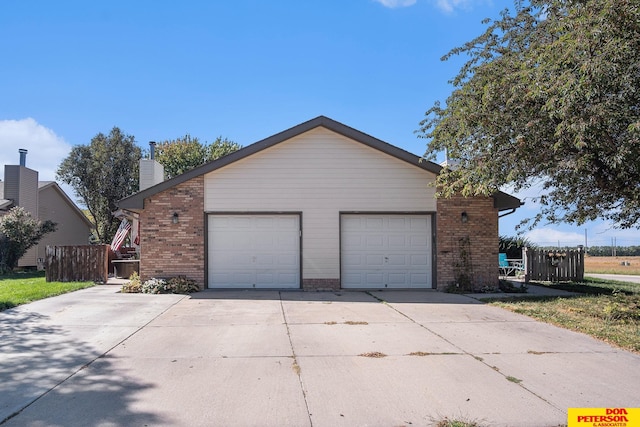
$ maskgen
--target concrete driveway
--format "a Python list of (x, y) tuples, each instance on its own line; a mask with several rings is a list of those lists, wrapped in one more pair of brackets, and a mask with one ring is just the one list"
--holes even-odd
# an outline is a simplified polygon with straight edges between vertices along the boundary
[(640, 407), (640, 356), (613, 348), (599, 341), (481, 303), (469, 297), (429, 291), (311, 293), (266, 291), (207, 291), (191, 296), (118, 294), (117, 287), (99, 286), (0, 312), (0, 418), (6, 426), (343, 426), (424, 426), (444, 417), (481, 421), (490, 426), (554, 426), (565, 424), (568, 407)]

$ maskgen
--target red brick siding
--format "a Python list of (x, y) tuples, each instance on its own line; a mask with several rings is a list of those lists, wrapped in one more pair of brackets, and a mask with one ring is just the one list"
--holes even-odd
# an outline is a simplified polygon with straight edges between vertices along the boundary
[[(205, 283), (205, 235), (204, 212), (204, 176), (199, 176), (145, 199), (145, 207), (140, 216), (140, 227), (141, 251), (140, 272), (141, 280), (147, 280), (153, 277), (160, 278), (168, 278), (181, 275), (196, 281), (202, 289)], [(179, 214), (178, 224), (173, 224), (172, 220), (174, 212)]]
[[(497, 286), (498, 280), (498, 211), (494, 206), (492, 197), (480, 197), (466, 198), (457, 196), (447, 199), (437, 199), (437, 236), (436, 240), (437, 250), (437, 289), (443, 289), (455, 282), (457, 274), (464, 262), (461, 256), (461, 251), (466, 250), (470, 254), (467, 258), (467, 273), (471, 278), (474, 288), (480, 288), (484, 286)], [(462, 212), (466, 212), (468, 220), (465, 224), (461, 219)]]
[(335, 291), (340, 289), (340, 279), (303, 279), (302, 287), (304, 290), (315, 291)]

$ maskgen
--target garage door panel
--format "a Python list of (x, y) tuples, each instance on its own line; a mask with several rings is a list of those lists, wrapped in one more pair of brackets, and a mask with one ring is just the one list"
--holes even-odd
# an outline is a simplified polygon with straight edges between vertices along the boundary
[(390, 254), (386, 259), (386, 263), (390, 266), (405, 266), (408, 264), (407, 259), (411, 257), (404, 254)]
[(395, 285), (403, 285), (408, 282), (407, 281), (407, 276), (408, 274), (404, 272), (400, 272), (392, 273), (392, 272), (388, 274), (388, 282), (390, 286)]
[(292, 274), (280, 273), (279, 275), (278, 273), (277, 283), (282, 284), (282, 287), (286, 287), (284, 288), (291, 287), (299, 287), (299, 283), (298, 276), (294, 274)]
[(208, 267), (208, 287), (213, 288), (300, 288), (300, 240), (299, 215), (279, 214), (234, 215), (212, 214), (208, 220)]
[(341, 219), (341, 285), (346, 288), (431, 288), (432, 267), (431, 230), (431, 215), (393, 214), (342, 214)]
[(403, 217), (390, 217), (388, 221), (388, 226), (389, 230), (405, 230), (407, 226), (407, 219)]
[(411, 241), (410, 236), (389, 236), (388, 244), (384, 249), (386, 251), (390, 250), (393, 252), (399, 252), (404, 253), (404, 249), (411, 245)]
[(257, 267), (261, 267), (272, 266), (277, 263), (274, 262), (275, 258), (272, 254), (261, 254), (257, 256), (256, 255), (256, 259), (255, 263)]
[(384, 239), (382, 235), (367, 235), (365, 239), (364, 240), (365, 246), (363, 247), (372, 248), (382, 248), (384, 245)]
[(383, 218), (367, 217), (364, 220), (364, 225), (366, 229), (373, 230), (379, 230), (382, 228), (383, 224)]
[(343, 256), (343, 259), (342, 264), (346, 266), (352, 266), (357, 265), (355, 266), (362, 264), (362, 256), (358, 254), (349, 254), (351, 255), (347, 255)]
[(412, 266), (421, 266), (428, 265), (429, 261), (428, 256), (426, 255), (411, 255), (409, 258), (409, 264)]
[(429, 247), (429, 243), (428, 242), (427, 237), (418, 235), (411, 235), (410, 237), (409, 235), (410, 246), (413, 248), (423, 248), (427, 249)]
[(277, 265), (280, 266), (292, 267), (296, 266), (299, 262), (299, 261), (298, 257), (293, 254), (289, 254), (291, 255), (279, 255), (277, 258)]
[(362, 283), (362, 286), (365, 287), (367, 283), (376, 283), (380, 282), (384, 279), (384, 275), (381, 273), (370, 272), (363, 275), (366, 281), (365, 283)]
[(382, 255), (378, 254), (368, 254), (370, 255), (366, 255), (366, 260), (365, 265), (369, 267), (380, 267), (384, 265), (384, 258)]

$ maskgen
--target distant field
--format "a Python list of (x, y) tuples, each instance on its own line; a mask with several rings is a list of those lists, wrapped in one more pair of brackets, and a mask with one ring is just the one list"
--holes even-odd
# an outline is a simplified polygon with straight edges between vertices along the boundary
[[(640, 275), (640, 256), (602, 257), (585, 256), (585, 273), (617, 274)], [(629, 265), (622, 265), (622, 262), (629, 263)]]

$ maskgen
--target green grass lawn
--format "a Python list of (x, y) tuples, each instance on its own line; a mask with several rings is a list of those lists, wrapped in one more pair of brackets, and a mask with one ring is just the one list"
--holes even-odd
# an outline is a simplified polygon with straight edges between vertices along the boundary
[(567, 297), (550, 297), (538, 298), (516, 297), (506, 300), (490, 302), (492, 304), (549, 323), (589, 335), (630, 351), (640, 352), (640, 284), (627, 283), (594, 279), (586, 279), (584, 283), (565, 283), (555, 284), (535, 283), (553, 288), (583, 293), (582, 295)]
[(89, 287), (93, 286), (94, 282), (46, 282), (44, 272), (27, 272), (23, 273), (16, 273), (0, 276), (0, 311), (5, 310), (23, 304), (42, 299)]

